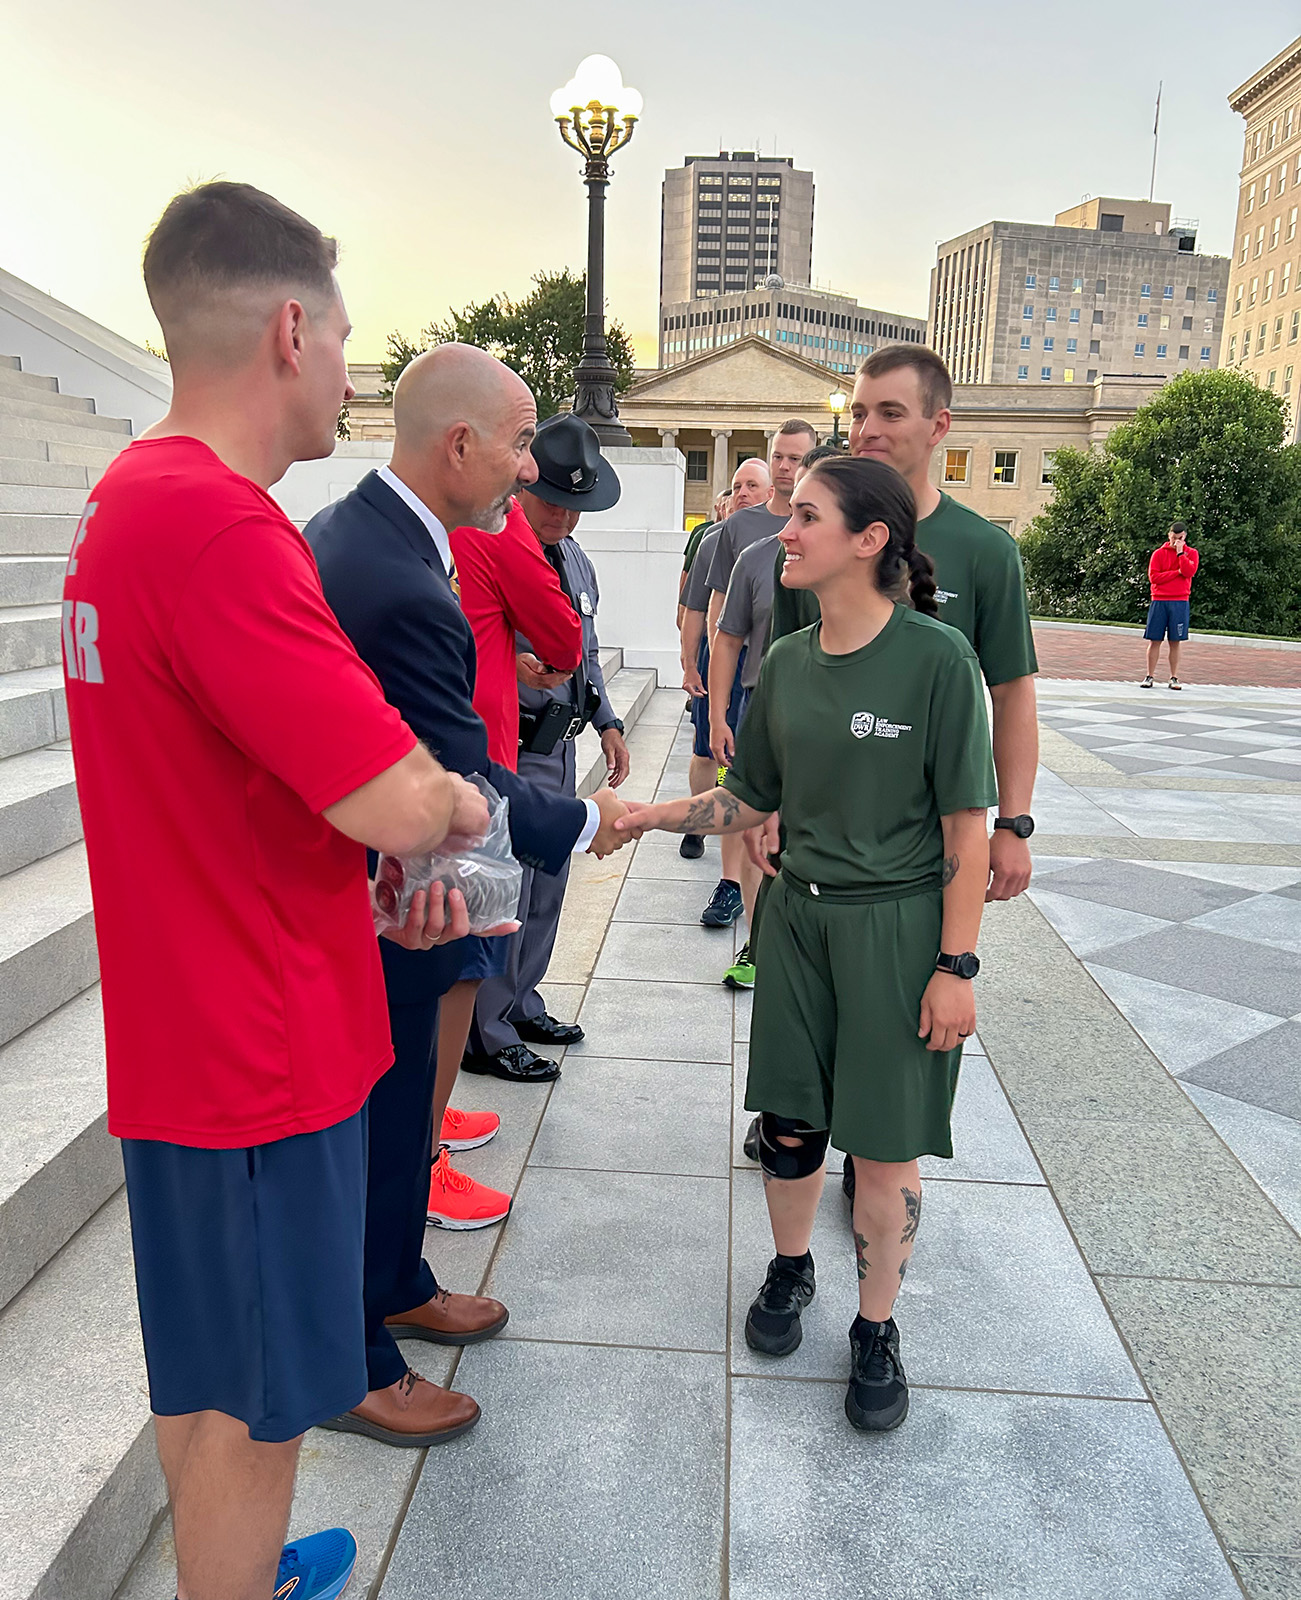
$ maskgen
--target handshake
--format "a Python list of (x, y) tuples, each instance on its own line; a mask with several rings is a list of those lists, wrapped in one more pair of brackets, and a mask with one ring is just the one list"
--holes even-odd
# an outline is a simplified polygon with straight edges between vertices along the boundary
[(591, 796), (600, 816), (600, 822), (596, 833), (588, 847), (588, 852), (603, 859), (640, 836), (640, 831), (616, 826), (622, 819), (630, 819), (636, 806), (620, 799), (611, 787), (603, 787)]

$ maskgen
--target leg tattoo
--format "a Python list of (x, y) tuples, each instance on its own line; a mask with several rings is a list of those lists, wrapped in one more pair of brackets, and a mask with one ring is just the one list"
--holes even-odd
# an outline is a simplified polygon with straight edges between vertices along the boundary
[(904, 1244), (912, 1243), (916, 1238), (921, 1214), (922, 1198), (920, 1192), (904, 1187), (900, 1191), (904, 1199), (906, 1219), (900, 1242)]
[(871, 1266), (867, 1257), (868, 1243), (867, 1237), (855, 1229), (854, 1234), (857, 1270), (858, 1278), (860, 1282), (866, 1279)]

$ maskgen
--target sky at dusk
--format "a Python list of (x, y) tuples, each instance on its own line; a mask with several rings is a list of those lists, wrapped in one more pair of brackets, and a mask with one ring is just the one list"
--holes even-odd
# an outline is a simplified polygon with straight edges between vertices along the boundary
[(686, 155), (755, 148), (788, 156), (815, 173), (814, 279), (874, 305), (924, 317), (936, 243), (992, 218), (1045, 221), (1086, 194), (1147, 196), (1156, 85), (1165, 80), (1156, 197), (1201, 225), (1199, 249), (1229, 250), (1243, 128), (1225, 96), (1297, 35), (1296, 5), (1264, 0), (1243, 11), (1206, 0), (1042, 9), (1001, 0), (839, 8), (691, 0), (465, 4), (388, 0), (380, 7), (333, 0), (131, 0), (0, 0), (0, 265), (138, 342), (160, 339), (138, 277), (142, 240), (172, 192), (218, 175), (263, 186), (341, 240), (340, 278), (355, 328), (350, 358), (378, 360), (390, 329), (413, 333), (448, 309), (499, 291), (522, 296), (534, 273), (585, 262), (585, 201), (577, 156), (562, 146), (548, 109), (549, 96), (593, 50), (611, 55), (646, 101), (633, 143), (616, 157), (607, 220), (608, 307), (635, 338), (642, 361), (654, 362), (662, 172)]

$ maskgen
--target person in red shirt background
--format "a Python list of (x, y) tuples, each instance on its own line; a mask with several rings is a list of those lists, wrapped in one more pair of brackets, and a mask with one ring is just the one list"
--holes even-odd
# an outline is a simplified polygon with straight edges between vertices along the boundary
[[(516, 632), (535, 640), (547, 667), (557, 670), (544, 681), (563, 681), (579, 666), (583, 643), (581, 622), (561, 587), (557, 574), (544, 556), (517, 500), (512, 500), (503, 530), (495, 535), (469, 525), (449, 530), (449, 540), (458, 575), (461, 607), (473, 633), (477, 663), (473, 705), (487, 728), (489, 758), (514, 771), (518, 769), (519, 715)], [(504, 972), (505, 940), (487, 940), (477, 947), (467, 964), (468, 971), (441, 999), (437, 1045), (438, 1062), (432, 1119), (442, 1147), (437, 1162), (451, 1166), (451, 1153), (480, 1147), (495, 1136), (501, 1123), (496, 1112), (464, 1112), (447, 1105), (469, 1037), (478, 990), (485, 978)], [(454, 1210), (446, 1223), (479, 1226), (503, 1220), (510, 1210), (511, 1196), (476, 1182), (472, 1191), (450, 1183), (442, 1166), (436, 1163), (430, 1198), (430, 1217)]]
[(1189, 637), (1191, 582), (1199, 567), (1199, 552), (1187, 542), (1187, 528), (1183, 522), (1174, 522), (1168, 532), (1166, 542), (1154, 551), (1149, 562), (1150, 604), (1144, 634), (1147, 644), (1146, 676), (1139, 687), (1152, 688), (1159, 659), (1161, 641), (1167, 638), (1170, 676), (1168, 687), (1175, 692), (1182, 689), (1178, 668), (1181, 646)]
[[(110, 1132), (121, 1139), (151, 1411), (172, 1507), (181, 1600), (263, 1600), (275, 1591), (304, 1600), (339, 1592), (357, 1558), (352, 1535), (339, 1528), (284, 1544), (301, 1434), (366, 1396), (367, 1376), (362, 1304), (368, 1093), (393, 1060), (381, 967), (370, 914), (365, 847), (408, 854), (487, 827), (487, 805), (471, 784), (444, 769), (417, 740), (334, 620), (307, 543), (266, 491), (295, 461), (330, 456), (339, 407), (352, 393), (343, 349), (350, 325), (334, 277), (336, 243), (266, 193), (221, 181), (175, 197), (152, 233), (144, 257), (145, 287), (166, 339), (174, 386), (168, 415), (115, 459), (92, 491), (69, 554), (63, 596), (65, 684), (102, 972)], [(396, 934), (409, 949), (426, 949), (469, 931), (463, 897), (439, 894)]]

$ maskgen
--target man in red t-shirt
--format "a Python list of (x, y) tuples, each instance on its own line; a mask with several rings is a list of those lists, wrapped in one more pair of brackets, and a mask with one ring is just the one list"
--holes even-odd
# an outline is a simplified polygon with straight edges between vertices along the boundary
[[(339, 406), (351, 393), (342, 346), (349, 326), (333, 275), (335, 244), (302, 218), (250, 186), (215, 182), (173, 199), (151, 236), (144, 261), (146, 287), (166, 338), (175, 387), (169, 415), (116, 459), (92, 492), (69, 555), (63, 602), (64, 676), (102, 966), (110, 1131), (122, 1139), (139, 1300), (157, 1441), (174, 1512), (179, 1594), (193, 1600), (263, 1600), (275, 1590), (311, 1600), (348, 1573), (356, 1546), (341, 1528), (282, 1549), (301, 1434), (366, 1393), (362, 1300), (367, 1094), (393, 1058), (369, 904), (364, 846), (408, 853), (487, 825), (483, 799), (421, 748), (333, 619), (306, 543), (266, 492), (293, 461), (329, 455)], [(416, 907), (400, 941), (418, 949), (467, 932), (465, 905), (443, 906)]]
[(1144, 634), (1147, 643), (1146, 676), (1139, 687), (1152, 689), (1159, 660), (1161, 640), (1168, 639), (1169, 671), (1169, 689), (1179, 691), (1183, 687), (1177, 673), (1182, 643), (1189, 637), (1191, 582), (1199, 567), (1199, 552), (1188, 543), (1185, 523), (1175, 521), (1168, 531), (1166, 542), (1154, 551), (1149, 562), (1150, 603)]

